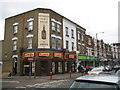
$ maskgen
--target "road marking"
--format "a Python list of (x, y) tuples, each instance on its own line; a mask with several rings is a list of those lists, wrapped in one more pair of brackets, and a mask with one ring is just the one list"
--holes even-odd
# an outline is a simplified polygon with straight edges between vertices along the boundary
[(21, 83), (18, 81), (0, 81), (0, 82), (7, 83)]

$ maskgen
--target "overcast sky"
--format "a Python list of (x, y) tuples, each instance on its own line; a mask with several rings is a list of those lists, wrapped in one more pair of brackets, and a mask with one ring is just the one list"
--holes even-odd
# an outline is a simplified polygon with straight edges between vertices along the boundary
[[(118, 41), (118, 1), (120, 0), (18, 0), (0, 0), (0, 12), (1, 10), (0, 19), (0, 40), (3, 40), (4, 38), (4, 22), (5, 18), (7, 18), (11, 16), (17, 15), (17, 14), (21, 13), (37, 8), (48, 8), (53, 10), (57, 12), (62, 15), (78, 24), (86, 29), (86, 33), (94, 37), (95, 37), (96, 33), (100, 33), (98, 35), (98, 39), (104, 39), (102, 40), (106, 43), (112, 44), (110, 43), (117, 43)], [(101, 34), (100, 32), (105, 32)]]

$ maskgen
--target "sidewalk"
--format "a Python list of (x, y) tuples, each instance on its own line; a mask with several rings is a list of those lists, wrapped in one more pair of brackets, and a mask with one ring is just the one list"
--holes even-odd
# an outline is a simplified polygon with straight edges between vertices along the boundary
[(51, 80), (50, 76), (35, 76), (37, 77), (31, 76), (31, 78), (28, 76), (16, 76), (6, 77), (2, 77), (3, 87), (4, 88), (9, 88), (22, 87), (26, 87), (27, 85), (31, 85), (43, 83), (55, 81), (64, 80), (69, 80), (67, 79), (72, 80), (73, 80), (78, 77), (82, 75), (81, 74), (76, 72), (77, 73), (71, 73), (71, 75), (70, 77), (70, 73), (60, 74), (58, 74), (52, 75), (52, 79)]
[[(23, 80), (28, 79), (43, 79), (50, 80), (51, 79), (50, 76), (30, 76), (32, 77), (26, 76), (6, 76), (1, 78), (4, 80), (7, 79), (13, 80), (16, 79), (14, 80), (25, 79)], [(59, 74), (52, 75), (52, 79), (55, 80), (68, 79), (72, 78), (70, 79), (75, 78), (81, 76), (81, 74), (76, 72), (77, 73), (73, 73), (69, 74), (71, 73)]]

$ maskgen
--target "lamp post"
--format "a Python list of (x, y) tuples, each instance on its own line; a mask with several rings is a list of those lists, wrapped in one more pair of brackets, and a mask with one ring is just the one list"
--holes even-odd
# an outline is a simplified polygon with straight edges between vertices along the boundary
[(101, 34), (105, 32), (98, 32), (100, 33), (96, 33), (96, 57), (98, 57), (98, 53), (97, 44), (98, 34)]

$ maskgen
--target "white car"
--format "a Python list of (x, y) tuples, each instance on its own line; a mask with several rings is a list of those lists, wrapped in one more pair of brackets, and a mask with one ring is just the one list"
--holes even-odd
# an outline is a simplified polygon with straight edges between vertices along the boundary
[(120, 90), (120, 80), (118, 79), (119, 77), (115, 75), (101, 74), (97, 75), (88, 75), (82, 76), (78, 78), (77, 77), (71, 85), (69, 90)]
[(105, 68), (102, 66), (98, 67), (93, 68), (91, 71), (88, 71), (88, 75), (93, 75), (100, 74), (104, 74)]

